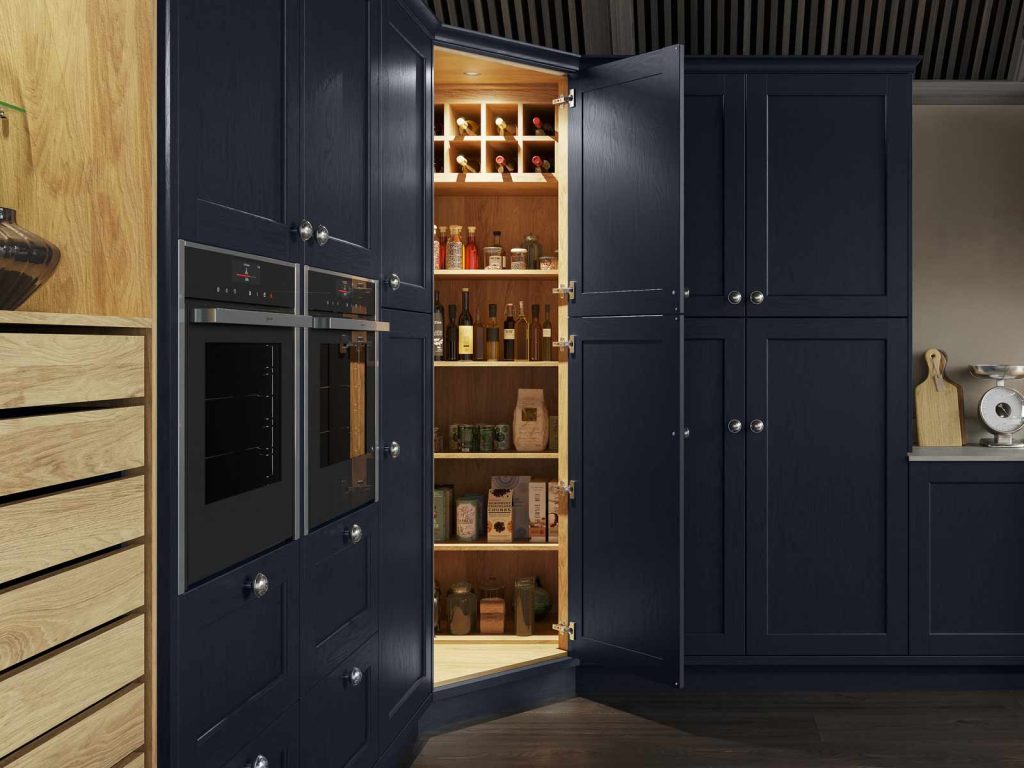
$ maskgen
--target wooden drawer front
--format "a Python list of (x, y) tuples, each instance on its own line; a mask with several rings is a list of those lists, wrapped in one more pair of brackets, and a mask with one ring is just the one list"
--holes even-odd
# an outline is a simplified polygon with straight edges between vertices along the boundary
[(0, 584), (144, 536), (145, 479), (139, 476), (107, 482), (0, 506)]
[(19, 663), (142, 606), (144, 601), (144, 549), (141, 544), (63, 570), (57, 573), (0, 592), (0, 671)]
[[(263, 732), (242, 748), (219, 768), (251, 768), (255, 763), (257, 757), (261, 755), (267, 758), (271, 768), (296, 768), (300, 767), (298, 706), (292, 708)], [(336, 763), (324, 763), (325, 767)]]
[[(297, 699), (299, 684), (298, 644), (299, 626), (298, 598), (299, 546), (296, 541), (253, 560), (185, 593), (180, 599), (181, 643), (179, 666), (181, 677), (182, 764), (194, 768), (218, 768), (243, 744), (256, 736)], [(247, 587), (260, 572), (269, 579), (269, 590), (260, 598)]]
[[(332, 766), (338, 768), (362, 768), (373, 765), (377, 756), (377, 681), (378, 643), (376, 635), (301, 697), (303, 766)], [(359, 685), (353, 685), (353, 672), (357, 667), (362, 676)]]
[[(3, 768), (110, 768), (116, 764), (120, 768), (136, 765), (129, 759), (127, 763), (118, 763), (144, 744), (144, 715), (145, 711), (144, 686), (139, 682), (77, 717), (67, 725), (57, 730), (39, 745), (28, 748), (0, 763)], [(137, 765), (141, 768), (143, 758), (139, 753)]]
[(143, 405), (0, 420), (0, 443), (4, 451), (4, 466), (0, 478), (0, 496), (140, 467), (144, 464), (145, 418)]
[[(302, 541), (303, 600), (302, 607), (302, 672), (304, 689), (320, 679), (377, 631), (377, 531), (378, 507), (373, 505), (352, 513), (304, 537)], [(358, 542), (352, 540), (351, 531), (358, 525), (362, 533)]]
[(141, 677), (144, 671), (144, 617), (136, 616), (97, 633), (68, 648), (57, 650), (25, 668), (13, 670), (0, 677), (0, 756), (5, 755)]
[(145, 397), (145, 340), (142, 336), (0, 333), (0, 408), (13, 408)]

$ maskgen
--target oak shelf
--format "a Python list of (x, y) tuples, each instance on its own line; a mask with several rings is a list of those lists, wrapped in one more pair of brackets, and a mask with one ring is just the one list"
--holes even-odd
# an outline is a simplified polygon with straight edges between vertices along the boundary
[(448, 269), (444, 270), (434, 270), (434, 280), (452, 279), (465, 280), (549, 280), (557, 283), (559, 273), (555, 270), (536, 270), (528, 269), (524, 270), (498, 269), (491, 270), (483, 269), (474, 270), (456, 269)]
[(547, 551), (558, 552), (559, 542), (547, 542), (539, 543), (520, 541), (508, 543), (497, 543), (482, 541), (476, 542), (434, 542), (434, 551), (462, 552), (477, 551), (497, 551), (501, 552), (520, 551)]
[(500, 361), (434, 361), (434, 368), (557, 368), (559, 364), (558, 360), (550, 361), (526, 361), (520, 360)]
[(539, 459), (558, 460), (558, 453), (554, 451), (531, 452), (504, 451), (506, 452), (442, 452), (434, 453), (435, 460), (534, 460)]
[(443, 172), (434, 174), (434, 190), (436, 194), (471, 196), (476, 195), (513, 194), (543, 196), (556, 196), (558, 192), (558, 181), (553, 173), (518, 172), (514, 173), (469, 173)]

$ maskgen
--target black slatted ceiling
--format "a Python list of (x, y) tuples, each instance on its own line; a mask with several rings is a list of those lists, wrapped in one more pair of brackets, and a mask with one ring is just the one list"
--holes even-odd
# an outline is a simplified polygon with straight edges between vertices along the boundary
[(692, 55), (920, 55), (923, 60), (917, 77), (924, 79), (1006, 80), (1022, 78), (1021, 40), (1024, 35), (1024, 0), (425, 0), (444, 23), (576, 53), (600, 54), (641, 52), (683, 42)]

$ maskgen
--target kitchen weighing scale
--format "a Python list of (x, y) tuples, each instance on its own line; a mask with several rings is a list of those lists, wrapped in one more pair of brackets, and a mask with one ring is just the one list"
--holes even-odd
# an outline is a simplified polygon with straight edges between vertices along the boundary
[(995, 437), (982, 439), (980, 444), (987, 447), (1004, 448), (1024, 448), (1024, 442), (1015, 442), (1012, 437), (1024, 427), (1024, 396), (1016, 390), (1006, 386), (1006, 379), (1024, 379), (1024, 365), (986, 364), (973, 364), (968, 367), (975, 377), (994, 379), (997, 383), (983, 395), (979, 402), (978, 411), (979, 418), (983, 424)]

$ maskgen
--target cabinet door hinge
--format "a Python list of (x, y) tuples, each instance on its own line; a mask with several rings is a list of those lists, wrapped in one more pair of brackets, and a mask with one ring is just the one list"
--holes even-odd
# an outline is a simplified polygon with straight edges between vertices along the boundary
[(575, 355), (575, 335), (569, 335), (567, 339), (558, 340), (552, 343), (552, 347), (559, 349), (566, 349), (570, 355)]
[(571, 108), (575, 106), (575, 96), (574, 89), (569, 89), (568, 95), (560, 95), (552, 100), (552, 105), (560, 105), (564, 104), (569, 106)]
[(567, 494), (570, 499), (575, 499), (575, 480), (570, 480), (566, 483), (559, 483), (558, 488), (561, 491)]
[(575, 280), (571, 280), (565, 285), (560, 285), (557, 287), (552, 288), (552, 293), (561, 296), (567, 297), (570, 301), (574, 301), (575, 297)]
[(570, 621), (566, 624), (556, 623), (552, 625), (553, 629), (560, 634), (567, 634), (570, 641), (575, 641), (575, 621)]

